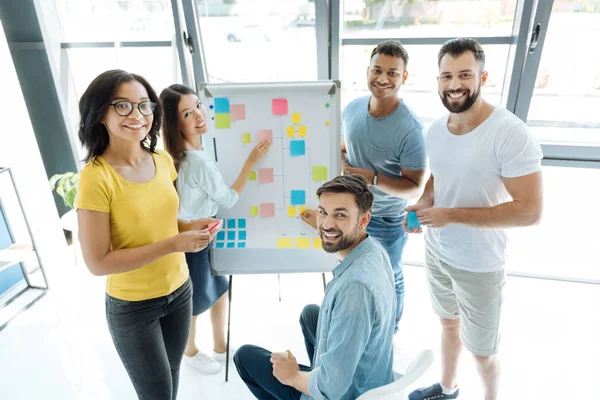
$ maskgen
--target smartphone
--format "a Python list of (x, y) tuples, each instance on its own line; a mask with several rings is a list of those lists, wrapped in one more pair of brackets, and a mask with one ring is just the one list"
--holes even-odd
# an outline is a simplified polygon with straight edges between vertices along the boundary
[(207, 230), (208, 228), (209, 233), (213, 234), (214, 233), (218, 232), (222, 228), (223, 224), (223, 220), (218, 220), (220, 221), (209, 224)]

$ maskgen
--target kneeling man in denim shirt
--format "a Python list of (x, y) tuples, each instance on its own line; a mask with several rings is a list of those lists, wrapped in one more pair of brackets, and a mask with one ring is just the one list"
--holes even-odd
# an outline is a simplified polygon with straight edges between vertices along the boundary
[(324, 250), (337, 255), (340, 263), (333, 271), (334, 279), (328, 284), (325, 297), (321, 306), (307, 305), (299, 318), (311, 366), (299, 365), (289, 350), (285, 356), (256, 346), (244, 345), (235, 354), (234, 361), (240, 376), (254, 395), (261, 400), (314, 399), (355, 399), (368, 390), (391, 383), (394, 379), (392, 370), (393, 358), (392, 345), (395, 321), (396, 299), (393, 273), (388, 256), (381, 246), (366, 233), (373, 201), (373, 196), (362, 177), (355, 175), (338, 176), (322, 186), (316, 191), (320, 201), (317, 223)]

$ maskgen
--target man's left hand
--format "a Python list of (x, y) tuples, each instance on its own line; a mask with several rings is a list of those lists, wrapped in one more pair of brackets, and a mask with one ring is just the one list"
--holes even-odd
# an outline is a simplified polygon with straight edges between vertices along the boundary
[(450, 223), (451, 223), (451, 209), (443, 208), (428, 208), (415, 212), (421, 225), (433, 228), (439, 228), (444, 227)]
[(294, 378), (298, 375), (299, 371), (299, 366), (296, 359), (289, 350), (287, 352), (289, 357), (287, 357), (274, 353), (271, 356), (270, 360), (273, 365), (273, 375), (283, 384), (289, 386), (293, 386)]
[(343, 171), (343, 175), (347, 175), (354, 174), (362, 176), (365, 180), (368, 186), (372, 184), (375, 173), (372, 171), (362, 169), (358, 168), (348, 167), (350, 168), (345, 168)]

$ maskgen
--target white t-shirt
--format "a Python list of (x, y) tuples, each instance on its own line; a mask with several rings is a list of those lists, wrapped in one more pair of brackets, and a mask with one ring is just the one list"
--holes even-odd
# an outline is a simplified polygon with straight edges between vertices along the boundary
[(200, 218), (214, 217), (217, 213), (219, 207), (231, 208), (238, 202), (239, 196), (237, 192), (226, 185), (222, 176), (214, 162), (201, 151), (189, 150), (180, 165), (177, 180), (177, 188), (180, 200), (179, 214), (179, 218), (186, 220), (194, 220)]
[[(448, 114), (432, 124), (428, 132), (426, 141), (431, 171), (434, 178), (434, 207), (445, 208), (489, 208), (512, 200), (503, 183), (502, 178), (520, 177), (541, 171), (542, 151), (537, 141), (529, 131), (525, 123), (504, 108), (496, 107), (488, 118), (474, 130), (464, 135), (454, 135), (447, 128)], [(425, 239), (428, 249), (441, 260), (454, 268), (476, 272), (490, 272), (502, 270), (505, 264), (507, 243), (506, 233), (501, 229), (476, 228), (460, 224), (452, 224), (442, 228), (429, 228), (425, 230)]]

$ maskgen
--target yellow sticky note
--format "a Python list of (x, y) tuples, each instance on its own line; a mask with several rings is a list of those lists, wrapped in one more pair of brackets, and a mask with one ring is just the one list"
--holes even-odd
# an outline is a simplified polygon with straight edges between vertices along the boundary
[(312, 180), (315, 182), (323, 181), (327, 181), (327, 168), (324, 166), (314, 166), (312, 169)]
[(251, 206), (250, 209), (250, 214), (253, 218), (254, 217), (258, 216), (259, 212), (259, 207), (257, 206)]
[(217, 129), (227, 129), (231, 127), (230, 117), (230, 113), (224, 114), (226, 113), (217, 113), (215, 116), (215, 125)]
[(286, 129), (286, 135), (289, 137), (294, 137), (295, 133), (294, 131), (294, 127), (292, 126), (288, 126)]
[(301, 214), (307, 210), (307, 207), (305, 206), (300, 206), (299, 211), (300, 215)]
[(329, 121), (325, 121), (325, 126), (329, 126), (330, 124), (330, 122)]
[(299, 113), (292, 113), (292, 123), (295, 124), (300, 124), (301, 116), (301, 114)]
[(293, 217), (297, 215), (296, 212), (296, 207), (294, 206), (289, 206), (288, 209), (288, 215)]
[(255, 181), (257, 179), (257, 175), (256, 171), (252, 170), (251, 170), (249, 174), (249, 180), (251, 181)]
[(278, 238), (277, 241), (277, 248), (292, 248), (292, 239), (290, 238)]
[(305, 137), (307, 132), (306, 126), (299, 126), (299, 136), (301, 137)]
[(297, 238), (296, 241), (296, 248), (305, 249), (311, 248), (310, 247), (310, 239), (308, 238)]
[(322, 242), (320, 238), (313, 238), (313, 247), (318, 249), (322, 249)]
[(244, 133), (243, 136), (243, 143), (246, 144), (250, 144), (251, 142), (251, 134), (249, 133)]

